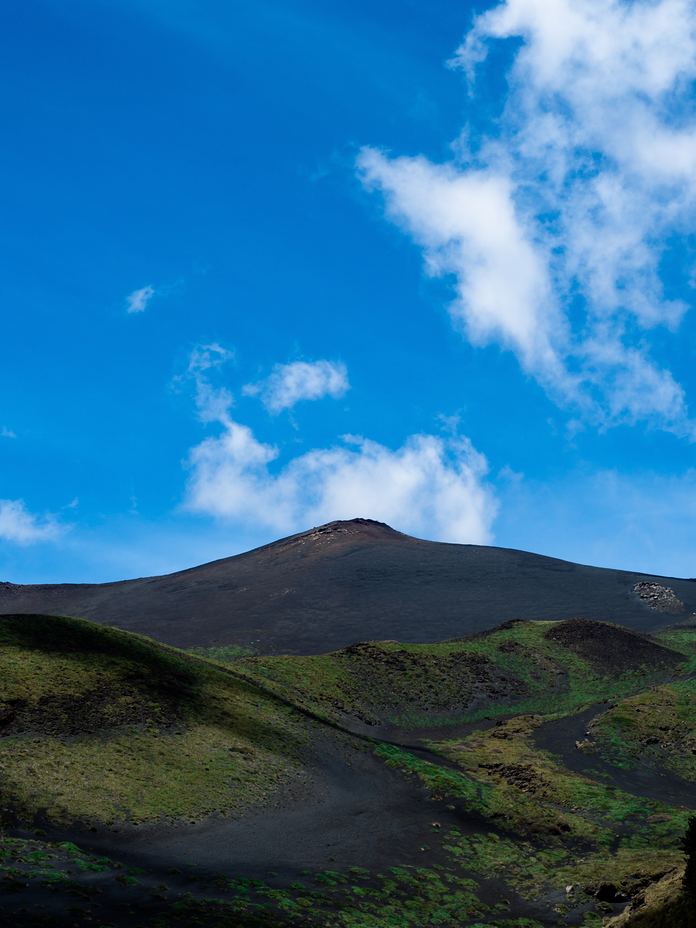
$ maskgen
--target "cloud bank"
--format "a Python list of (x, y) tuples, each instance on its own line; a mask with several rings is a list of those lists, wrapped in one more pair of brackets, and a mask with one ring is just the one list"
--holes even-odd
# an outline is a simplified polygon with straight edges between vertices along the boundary
[(487, 462), (464, 436), (412, 435), (396, 451), (361, 436), (345, 436), (332, 447), (313, 449), (280, 464), (280, 449), (259, 440), (250, 427), (231, 418), (232, 395), (211, 385), (207, 375), (224, 360), (224, 349), (217, 345), (195, 350), (188, 370), (194, 381), (199, 415), (204, 421), (217, 423), (219, 431), (192, 448), (188, 456), (189, 478), (184, 506), (187, 510), (282, 533), (291, 533), (330, 520), (363, 516), (391, 523), (400, 530), (440, 540), (476, 543), (489, 543), (497, 506), (493, 492), (486, 480)]
[[(662, 266), (669, 257), (674, 274), (674, 249), (696, 220), (696, 130), (690, 87), (696, 75), (696, 6), (686, 0), (585, 0), (507, 0), (477, 18), (451, 64), (465, 72), (476, 95), (476, 77), (492, 45), (511, 38), (520, 41), (509, 71), (509, 93), (501, 117), (474, 146), (460, 142), (450, 164), (435, 164), (422, 157), (392, 157), (371, 147), (361, 150), (357, 166), (365, 185), (383, 192), (388, 215), (422, 247), (428, 273), (451, 276), (455, 285), (452, 318), (474, 345), (497, 343), (516, 353), (524, 369), (536, 378), (558, 403), (574, 405), (587, 420), (602, 425), (643, 421), (694, 440), (696, 428), (689, 416), (683, 388), (651, 352), (650, 337), (657, 326), (674, 333), (688, 306), (665, 292)], [(685, 265), (678, 272), (684, 287), (694, 270)]]

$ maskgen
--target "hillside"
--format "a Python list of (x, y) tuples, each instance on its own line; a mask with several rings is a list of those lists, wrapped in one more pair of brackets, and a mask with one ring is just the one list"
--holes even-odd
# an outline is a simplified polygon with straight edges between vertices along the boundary
[(638, 631), (656, 630), (696, 611), (696, 583), (589, 567), (519, 551), (498, 548), (428, 542), (406, 536), (380, 523), (360, 519), (331, 523), (247, 553), (166, 576), (94, 585), (0, 585), (0, 613), (41, 613), (79, 616), (150, 636), (180, 647), (235, 645), (260, 653), (318, 653), (338, 649), (364, 640), (393, 639), (405, 642), (430, 642), (469, 635), (514, 619), (548, 620), (582, 618), (616, 622)]
[(277, 785), (301, 773), (300, 745), (307, 741), (305, 718), (249, 684), (206, 663), (141, 637), (98, 626), (83, 620), (25, 615), (0, 618), (0, 797), (5, 818), (22, 821), (38, 814), (57, 825), (84, 822), (112, 828), (120, 822), (143, 823), (164, 817), (194, 819), (241, 809), (273, 792)]
[[(244, 657), (233, 662), (238, 671), (276, 689), (319, 714), (379, 735), (405, 737), (412, 730), (458, 727), (515, 713), (568, 713), (591, 702), (635, 691), (638, 681), (642, 688), (673, 674), (686, 655), (651, 639), (614, 625), (583, 620), (557, 622), (513, 622), (473, 637), (429, 644), (407, 644), (396, 642), (365, 642), (323, 655)], [(674, 685), (690, 687), (690, 680)]]
[(603, 928), (694, 928), (696, 924), (696, 900), (690, 898), (684, 893), (682, 884), (683, 869), (678, 868), (649, 886), (639, 894), (632, 904), (624, 913), (609, 920)]
[[(576, 621), (514, 622), (472, 638), (432, 644), (371, 641), (324, 655), (236, 658), (225, 664), (81, 619), (19, 614), (0, 618), (0, 911), (16, 926), (136, 925), (142, 928), (309, 926), (316, 928), (551, 928), (560, 924), (598, 928), (604, 915), (615, 914), (682, 862), (680, 843), (688, 816), (696, 806), (693, 785), (666, 755), (635, 759), (631, 737), (618, 747), (618, 756), (579, 743), (585, 731), (608, 730), (616, 748), (615, 715), (640, 694), (659, 708), (662, 690), (690, 681), (696, 667), (696, 629), (683, 628), (652, 639), (607, 623)], [(679, 738), (696, 739), (695, 717), (678, 715)]]

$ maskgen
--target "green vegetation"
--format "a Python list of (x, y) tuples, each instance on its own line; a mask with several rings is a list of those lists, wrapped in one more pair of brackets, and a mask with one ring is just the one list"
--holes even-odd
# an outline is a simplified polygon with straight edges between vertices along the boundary
[(696, 713), (694, 709), (696, 696), (696, 625), (669, 629), (658, 636), (660, 642), (681, 654), (684, 659), (676, 679), (635, 692), (618, 702), (594, 720), (590, 730), (593, 748), (598, 751), (603, 759), (619, 767), (629, 768), (639, 763), (661, 769), (696, 784)]
[(421, 781), (435, 803), (464, 800), (467, 811), (477, 813), (489, 828), (473, 835), (450, 829), (446, 835), (447, 851), (470, 875), (480, 880), (493, 873), (499, 876), (509, 888), (528, 901), (565, 894), (568, 899), (556, 909), (559, 915), (593, 903), (594, 894), (608, 878), (627, 897), (681, 864), (680, 843), (688, 813), (630, 795), (611, 786), (574, 773), (561, 766), (553, 756), (535, 747), (531, 736), (544, 719), (539, 716), (519, 716), (458, 740), (430, 745), (450, 761), (455, 761), (459, 769), (445, 768), (392, 746), (379, 746), (379, 755)]
[(481, 803), (484, 788), (467, 777), (462, 773), (419, 758), (410, 752), (391, 744), (379, 744), (374, 752), (390, 766), (398, 768), (409, 774), (417, 776), (434, 797), (441, 798), (445, 796), (465, 799), (472, 803)]
[(144, 822), (165, 818), (199, 818), (215, 812), (228, 812), (262, 798), (300, 771), (299, 748), (307, 738), (303, 717), (224, 671), (143, 638), (75, 619), (22, 616), (0, 619), (0, 795), (3, 807), (27, 819), (40, 809), (50, 820), (67, 822), (78, 819), (108, 823), (116, 821)]
[(280, 911), (300, 918), (311, 910), (317, 924), (341, 928), (419, 928), (424, 925), (445, 926), (463, 924), (489, 911), (489, 907), (481, 904), (476, 894), (477, 885), (474, 881), (462, 879), (442, 868), (393, 867), (388, 873), (374, 875), (353, 871), (339, 879), (312, 881), (290, 897), (282, 891), (262, 890), (260, 895), (269, 901), (274, 900)]
[[(304, 924), (334, 928), (419, 928), (477, 923), (508, 928), (537, 928), (537, 922), (524, 918), (510, 918), (507, 903), (487, 904), (478, 899), (478, 882), (465, 878), (450, 866), (419, 867), (396, 866), (377, 874), (355, 867), (343, 872), (329, 871), (314, 873), (281, 889), (262, 880), (218, 877), (214, 882), (188, 880), (186, 892), (161, 883), (154, 895), (163, 914), (146, 917), (139, 908), (139, 925), (154, 928), (200, 925), (211, 926), (276, 926)], [(114, 897), (135, 900), (142, 891), (139, 875), (108, 858), (86, 854), (69, 842), (50, 844), (37, 840), (0, 839), (0, 890), (14, 894), (48, 891), (80, 900), (88, 914), (95, 916), (106, 908), (107, 923)], [(80, 876), (93, 874), (99, 881), (99, 889), (78, 882)]]
[[(104, 916), (115, 897), (140, 912), (142, 928), (315, 925), (330, 928), (494, 928), (540, 928), (540, 921), (599, 928), (611, 910), (602, 897), (637, 898), (681, 866), (688, 811), (632, 795), (599, 778), (574, 773), (534, 741), (540, 725), (609, 699), (615, 702), (591, 728), (604, 756), (627, 766), (646, 754), (645, 738), (658, 737), (664, 767), (695, 779), (694, 756), (683, 751), (693, 734), (695, 632), (675, 629), (657, 643), (599, 623), (516, 622), (475, 638), (431, 644), (365, 643), (331, 654), (302, 657), (254, 657), (238, 648), (214, 647), (187, 653), (133, 635), (74, 619), (18, 616), (0, 618), (0, 801), (6, 824), (46, 819), (46, 827), (80, 824), (105, 833), (109, 824), (189, 823), (214, 814), (243, 815), (247, 806), (270, 799), (284, 784), (321, 783), (323, 751), (329, 741), (342, 749), (331, 756), (334, 764), (350, 743), (372, 751), (386, 766), (414, 782), (428, 807), (425, 823), (405, 832), (418, 846), (393, 847), (393, 864), (371, 870), (347, 867), (252, 879), (225, 872), (206, 878), (174, 869), (165, 883), (107, 858), (88, 854), (76, 843), (0, 837), (0, 888), (21, 901), (33, 892), (55, 894), (86, 907), (94, 924), (110, 924)], [(376, 738), (357, 741), (349, 731), (382, 732), (407, 729), (413, 750)], [(664, 906), (680, 912), (685, 896), (671, 893)], [(378, 767), (389, 784), (397, 775)]]
[[(275, 687), (301, 705), (334, 720), (353, 719), (373, 725), (378, 723), (413, 729), (473, 723), (487, 717), (521, 713), (568, 714), (594, 702), (629, 694), (665, 678), (664, 658), (672, 658), (675, 665), (684, 656), (657, 646), (631, 659), (631, 646), (645, 640), (607, 625), (609, 639), (587, 655), (552, 636), (570, 623), (538, 622), (516, 622), (473, 638), (432, 644), (366, 643), (325, 655), (244, 658), (237, 665), (241, 672)], [(629, 655), (617, 672), (608, 667), (601, 648), (615, 647), (614, 637)]]
[(434, 746), (446, 757), (456, 761), (461, 769), (487, 783), (495, 783), (496, 790), (505, 794), (497, 803), (508, 821), (519, 814), (527, 828), (536, 818), (540, 829), (544, 820), (553, 832), (566, 831), (557, 815), (547, 815), (550, 809), (572, 809), (574, 818), (587, 823), (582, 825), (567, 815), (563, 817), (568, 833), (599, 835), (599, 825), (634, 820), (641, 822), (650, 815), (665, 810), (658, 806), (567, 770), (548, 753), (540, 750), (533, 745), (531, 738), (534, 731), (544, 720), (541, 716), (520, 716), (485, 731), (478, 732), (460, 741), (440, 743)]
[(663, 768), (696, 784), (696, 679), (685, 679), (644, 691), (621, 701), (598, 718), (591, 727), (591, 734), (601, 755), (617, 766), (629, 767), (639, 761)]
[(684, 844), (683, 848), (686, 860), (683, 878), (683, 885), (685, 893), (696, 903), (696, 817), (690, 817), (684, 839)]
[(683, 671), (690, 673), (696, 672), (696, 625), (691, 625), (672, 628), (662, 632), (656, 636), (659, 641), (667, 647), (679, 652), (688, 660)]
[(249, 646), (235, 645), (225, 645), (221, 646), (197, 647), (187, 649), (188, 653), (201, 657), (211, 661), (223, 664), (232, 664), (241, 658), (251, 656), (255, 654), (255, 649)]

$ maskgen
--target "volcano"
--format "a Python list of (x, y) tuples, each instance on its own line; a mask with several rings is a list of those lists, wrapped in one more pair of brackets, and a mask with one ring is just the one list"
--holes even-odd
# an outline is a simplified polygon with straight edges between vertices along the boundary
[(688, 618), (696, 609), (696, 582), (586, 566), (522, 551), (493, 547), (432, 542), (411, 537), (367, 518), (333, 522), (238, 555), (168, 575), (100, 584), (0, 585), (0, 614), (37, 613), (80, 617), (142, 634), (182, 648), (238, 645), (260, 653), (312, 654), (343, 648), (359, 641), (392, 639), (404, 642), (431, 642), (472, 635), (513, 619), (535, 620), (580, 618), (614, 622), (640, 632), (652, 632)]

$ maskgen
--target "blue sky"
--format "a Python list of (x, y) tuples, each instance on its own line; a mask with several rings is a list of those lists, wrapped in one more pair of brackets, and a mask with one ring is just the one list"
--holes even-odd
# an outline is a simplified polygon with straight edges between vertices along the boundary
[(694, 322), (696, 182), (696, 8), (687, 1), (529, 0), (469, 4), (429, 0), (321, 3), (298, 0), (131, 0), (58, 3), (27, 0), (0, 10), (3, 78), (3, 363), (0, 369), (0, 578), (20, 582), (104, 580), (173, 570), (237, 552), (332, 518), (371, 516), (422, 537), (525, 548), (579, 561), (687, 576), (696, 575), (696, 520)]

